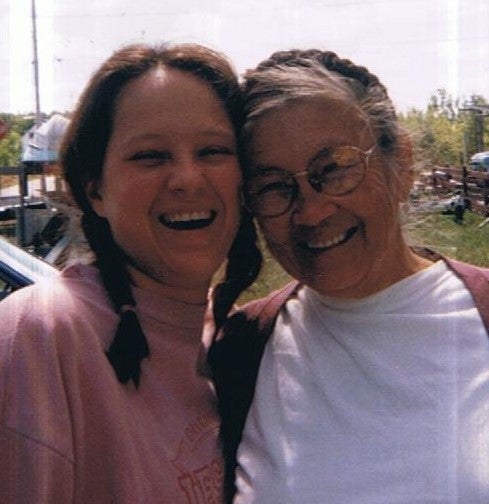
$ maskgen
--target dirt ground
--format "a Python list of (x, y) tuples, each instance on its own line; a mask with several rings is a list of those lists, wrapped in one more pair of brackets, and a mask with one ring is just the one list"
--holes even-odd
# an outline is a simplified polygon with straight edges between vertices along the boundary
[(18, 177), (15, 175), (1, 175), (0, 178), (0, 188), (4, 188), (12, 186), (17, 184), (18, 182)]

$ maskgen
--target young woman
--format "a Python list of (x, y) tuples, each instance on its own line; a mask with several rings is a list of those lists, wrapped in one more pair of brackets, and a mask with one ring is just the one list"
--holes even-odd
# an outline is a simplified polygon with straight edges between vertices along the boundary
[(222, 338), (210, 352), (219, 397), (231, 495), (233, 470), (237, 463), (235, 503), (297, 504), (406, 503), (489, 503), (489, 433), (488, 410), (489, 386), (489, 271), (441, 257), (430, 251), (410, 248), (401, 230), (400, 205), (408, 198), (413, 176), (410, 141), (399, 125), (385, 87), (368, 70), (330, 52), (313, 50), (278, 52), (246, 75), (244, 140), (247, 154), (245, 185), (248, 204), (254, 212), (272, 253), (296, 282), (265, 300), (255, 302), (230, 318)]
[(251, 218), (241, 211), (239, 194), (241, 181), (236, 142), (241, 116), (239, 88), (232, 68), (221, 55), (197, 45), (151, 47), (137, 44), (117, 51), (94, 74), (79, 102), (62, 147), (61, 158), (68, 184), (82, 214), (82, 226), (96, 257), (96, 264), (68, 266), (54, 283), (41, 284), (18, 291), (0, 304), (0, 502), (5, 503), (213, 503), (221, 500), (222, 463), (217, 443), (218, 422), (212, 389), (197, 369), (203, 321), (211, 278), (228, 255), (227, 279), (215, 289), (217, 324), (222, 320), (240, 290), (254, 279), (260, 264)]

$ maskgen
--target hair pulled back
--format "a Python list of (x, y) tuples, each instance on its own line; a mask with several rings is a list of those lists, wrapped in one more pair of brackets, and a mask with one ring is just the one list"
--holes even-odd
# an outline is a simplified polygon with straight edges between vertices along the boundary
[[(106, 60), (94, 74), (83, 92), (75, 110), (61, 147), (60, 157), (65, 177), (75, 201), (82, 211), (82, 227), (90, 246), (94, 252), (104, 286), (120, 319), (115, 336), (107, 353), (108, 358), (119, 380), (124, 383), (132, 379), (137, 388), (139, 383), (141, 360), (149, 355), (150, 350), (139, 322), (124, 253), (115, 242), (108, 221), (94, 213), (87, 192), (91, 185), (101, 180), (107, 146), (111, 136), (118, 95), (128, 82), (158, 67), (177, 69), (195, 76), (210, 85), (225, 108), (238, 136), (242, 125), (242, 96), (234, 70), (226, 58), (218, 52), (196, 44), (160, 45), (133, 44), (123, 47)], [(234, 244), (228, 256), (226, 279), (214, 290), (214, 312), (218, 325), (222, 321), (241, 291), (252, 283), (258, 274), (261, 264), (261, 255), (256, 244), (257, 240), (256, 233), (251, 217), (243, 209), (243, 218)]]
[(245, 97), (245, 111), (244, 140), (248, 141), (255, 121), (269, 111), (282, 106), (288, 102), (308, 98), (323, 98), (327, 100), (342, 100), (357, 106), (367, 119), (374, 132), (378, 135), (378, 144), (385, 153), (392, 152), (396, 145), (399, 137), (398, 126), (395, 110), (385, 87), (374, 74), (370, 73), (365, 67), (356, 65), (347, 59), (342, 59), (332, 51), (311, 50), (292, 50), (276, 52), (262, 62), (253, 70), (248, 70), (245, 75), (244, 91)]

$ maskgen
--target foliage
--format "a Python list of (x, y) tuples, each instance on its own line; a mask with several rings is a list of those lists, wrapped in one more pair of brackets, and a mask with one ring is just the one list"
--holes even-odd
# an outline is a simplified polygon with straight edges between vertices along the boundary
[(0, 166), (18, 166), (21, 155), (21, 140), (22, 136), (27, 130), (31, 128), (34, 123), (34, 119), (30, 114), (29, 116), (23, 115), (4, 114), (0, 113), (0, 117), (7, 125), (9, 129), (8, 134), (0, 142)]
[(483, 145), (478, 146), (476, 131), (477, 131), (477, 121), (485, 118), (474, 112), (473, 108), (479, 106), (485, 107), (486, 113), (489, 113), (489, 106), (487, 101), (484, 97), (477, 95), (472, 95), (469, 100), (466, 100), (463, 105), (464, 111), (462, 111), (465, 115), (468, 125), (468, 127), (465, 132), (465, 143), (470, 155), (476, 152), (486, 150), (489, 146), (489, 118), (486, 116), (482, 127)]
[[(477, 152), (475, 114), (468, 109), (475, 105), (486, 105), (486, 101), (482, 96), (474, 95), (462, 102), (458, 98), (454, 99), (443, 89), (439, 89), (432, 97), (424, 112), (412, 107), (407, 113), (399, 115), (400, 122), (409, 132), (413, 138), (415, 160), (418, 171), (423, 171), (429, 169), (435, 165), (441, 166), (448, 165), (464, 165), (473, 153)], [(484, 124), (484, 136), (486, 140), (486, 148), (489, 144), (489, 123)]]
[(18, 132), (14, 131), (9, 131), (6, 137), (0, 140), (0, 166), (14, 166), (18, 165), (21, 151), (20, 147), (21, 145), (21, 136)]

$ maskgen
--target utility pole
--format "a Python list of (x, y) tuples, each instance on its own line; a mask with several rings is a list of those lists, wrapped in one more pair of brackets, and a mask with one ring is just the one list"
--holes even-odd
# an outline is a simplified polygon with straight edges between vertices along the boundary
[[(34, 53), (34, 85), (36, 92), (36, 126), (38, 129), (42, 122), (41, 111), (41, 101), (39, 97), (39, 59), (37, 53), (37, 25), (36, 4), (36, 0), (31, 0), (32, 12), (32, 38)], [(46, 191), (46, 180), (44, 176), (44, 168), (41, 172), (41, 194), (44, 194)]]
[[(26, 224), (27, 218), (25, 206), (25, 199), (28, 194), (28, 176), (25, 163), (21, 162), (20, 165), (19, 182), (20, 206), (17, 213), (17, 243), (23, 248), (26, 244)], [(34, 73), (35, 103), (36, 110), (35, 119), (35, 127), (39, 128), (42, 122), (40, 102), (39, 83), (38, 47), (37, 42), (36, 5), (35, 0), (31, 0), (32, 37), (33, 43), (33, 61)], [(41, 170), (41, 192), (44, 193), (46, 188), (45, 180), (43, 172)]]
[(36, 126), (39, 127), (42, 121), (41, 114), (40, 106), (39, 83), (39, 74), (38, 57), (37, 36), (36, 9), (35, 0), (31, 0), (32, 29), (33, 45), (33, 56), (34, 74), (35, 93), (36, 115)]
[[(36, 111), (36, 115), (35, 124), (38, 129), (41, 125), (42, 121), (40, 101), (39, 82), (39, 67), (38, 56), (37, 33), (37, 20), (35, 0), (31, 0), (32, 12), (32, 23), (33, 45), (33, 52), (34, 56), (33, 60), (34, 70), (35, 95)], [(44, 169), (40, 173), (41, 190), (41, 194), (46, 193), (46, 182), (44, 173)], [(27, 188), (28, 187), (28, 183), (26, 179)]]

